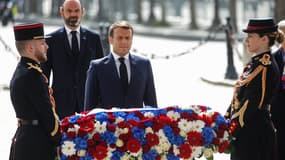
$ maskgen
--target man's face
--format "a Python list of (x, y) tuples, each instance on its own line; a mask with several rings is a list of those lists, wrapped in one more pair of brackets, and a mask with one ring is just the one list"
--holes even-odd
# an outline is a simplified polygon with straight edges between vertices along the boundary
[(131, 29), (117, 28), (115, 28), (113, 33), (113, 37), (109, 36), (109, 42), (112, 46), (113, 48), (113, 52), (114, 52), (120, 56), (123, 56), (130, 52), (129, 51), (132, 45), (132, 40), (133, 38)]
[(40, 62), (46, 62), (47, 60), (47, 53), (48, 45), (46, 43), (45, 39), (38, 39), (40, 40), (35, 40), (34, 43), (34, 55), (36, 59)]
[(75, 0), (66, 0), (60, 10), (60, 13), (63, 18), (66, 25), (71, 28), (71, 29), (76, 28), (80, 25), (81, 19), (83, 15), (83, 11), (79, 1)]

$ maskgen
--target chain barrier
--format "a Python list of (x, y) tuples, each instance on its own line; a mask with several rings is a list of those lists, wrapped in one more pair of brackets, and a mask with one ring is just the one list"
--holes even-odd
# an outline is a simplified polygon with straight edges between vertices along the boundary
[[(185, 51), (175, 54), (169, 55), (165, 55), (161, 56), (154, 54), (148, 54), (141, 52), (140, 52), (136, 49), (131, 50), (136, 53), (138, 53), (147, 57), (150, 57), (152, 59), (167, 59), (179, 57), (184, 55), (189, 54), (193, 52), (197, 49), (206, 44), (207, 44), (207, 42), (211, 40), (215, 40), (218, 32), (225, 30), (226, 25), (221, 25), (213, 29), (211, 29), (206, 37), (198, 42), (198, 44), (191, 48)], [(242, 57), (237, 47), (237, 39), (236, 41), (235, 36), (232, 35), (232, 39), (231, 43), (236, 52), (237, 53), (240, 60), (242, 59)]]
[(20, 58), (18, 54), (15, 53), (12, 49), (4, 40), (0, 34), (0, 40), (4, 47), (6, 51), (11, 53), (18, 61), (19, 59)]

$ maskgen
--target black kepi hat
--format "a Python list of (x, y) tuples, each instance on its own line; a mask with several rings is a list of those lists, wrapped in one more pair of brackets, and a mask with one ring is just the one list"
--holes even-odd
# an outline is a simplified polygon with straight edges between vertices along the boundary
[(43, 23), (33, 23), (29, 24), (23, 24), (17, 25), (13, 27), (14, 29), (15, 40), (18, 41), (26, 40), (41, 39), (48, 38), (48, 36), (45, 36), (44, 33)]
[(273, 19), (271, 18), (253, 18), (255, 19), (250, 19), (248, 25), (246, 29), (243, 29), (243, 32), (248, 33), (269, 33), (277, 31), (278, 25), (275, 24)]

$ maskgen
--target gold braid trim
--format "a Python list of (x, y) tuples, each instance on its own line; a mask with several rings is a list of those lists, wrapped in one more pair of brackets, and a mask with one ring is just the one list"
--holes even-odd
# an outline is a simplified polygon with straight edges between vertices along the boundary
[(239, 111), (232, 115), (231, 119), (233, 119), (237, 117), (239, 117), (239, 122), (242, 128), (244, 125), (244, 114), (247, 108), (249, 100), (246, 100), (245, 102)]
[(27, 63), (28, 67), (29, 65), (28, 69), (34, 69), (41, 73), (43, 72), (39, 65), (35, 65), (31, 63)]
[(264, 100), (265, 93), (266, 87), (266, 78), (267, 68), (264, 68), (262, 74), (262, 94), (260, 102), (258, 108), (260, 109)]
[(55, 111), (55, 108), (52, 108), (53, 113), (55, 118), (55, 126), (52, 132), (51, 131), (51, 136), (55, 136), (58, 131), (59, 127), (59, 119)]
[(242, 86), (248, 83), (260, 73), (265, 67), (261, 65), (259, 65), (247, 78), (243, 80), (240, 80), (236, 83), (240, 86)]

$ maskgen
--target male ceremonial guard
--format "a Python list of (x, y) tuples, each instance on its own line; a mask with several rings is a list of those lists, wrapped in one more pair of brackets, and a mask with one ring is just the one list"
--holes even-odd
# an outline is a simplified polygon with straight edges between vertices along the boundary
[(55, 112), (55, 105), (51, 90), (49, 90), (47, 79), (42, 72), (41, 68), (39, 66), (40, 62), (45, 62), (47, 59), (46, 52), (48, 47), (45, 41), (44, 31), (42, 23), (32, 23), (34, 24), (29, 24), (14, 26), (14, 33), (16, 42), (16, 46), (21, 58), (10, 82), (10, 93), (11, 99), (18, 121), (18, 127), (12, 142), (10, 154), (10, 160), (54, 160), (56, 155), (56, 147), (59, 143), (61, 138), (60, 127), (58, 118)]

